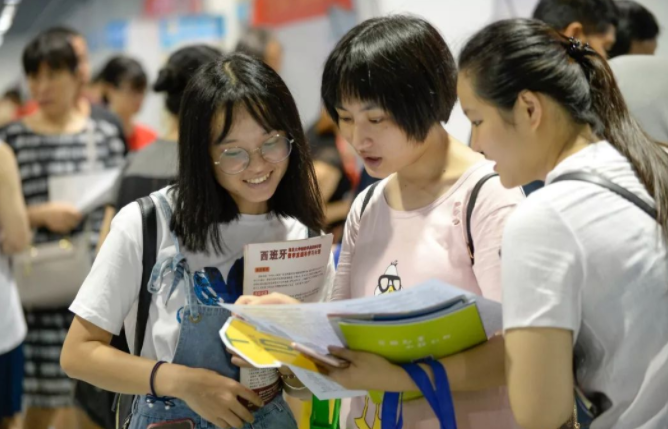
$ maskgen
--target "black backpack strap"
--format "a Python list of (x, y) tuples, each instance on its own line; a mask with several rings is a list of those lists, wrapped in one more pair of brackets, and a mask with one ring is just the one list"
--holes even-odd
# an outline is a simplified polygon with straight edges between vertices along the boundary
[(369, 187), (363, 201), (362, 207), (360, 213), (360, 220), (369, 203), (371, 198), (372, 197), (377, 186), (380, 182), (376, 182), (369, 186)]
[(472, 191), (469, 198), (466, 211), (466, 231), (467, 245), (472, 266), (475, 262), (474, 253), (474, 244), (471, 229), (471, 221), (477, 198), (482, 186), (491, 178), (498, 176), (498, 173), (489, 173), (483, 177), (477, 182)]
[(150, 196), (137, 199), (142, 215), (143, 243), (142, 270), (142, 276), (139, 295), (138, 304), (137, 320), (136, 324), (134, 346), (134, 355), (140, 356), (144, 341), (146, 328), (151, 300), (151, 295), (147, 286), (150, 280), (152, 270), (157, 258), (157, 217), (156, 208), (154, 203)]
[(555, 178), (551, 183), (562, 181), (578, 181), (587, 182), (607, 189), (617, 194), (638, 207), (655, 220), (658, 219), (657, 210), (645, 201), (633, 193), (602, 176), (591, 172), (581, 171), (566, 173)]

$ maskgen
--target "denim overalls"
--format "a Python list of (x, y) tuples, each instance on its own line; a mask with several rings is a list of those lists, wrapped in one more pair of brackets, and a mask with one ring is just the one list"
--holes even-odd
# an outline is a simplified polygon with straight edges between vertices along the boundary
[[(219, 306), (209, 306), (199, 303), (194, 291), (192, 278), (185, 258), (181, 253), (177, 237), (171, 233), (176, 247), (176, 255), (156, 264), (149, 289), (154, 292), (153, 284), (166, 268), (171, 268), (175, 275), (174, 286), (185, 285), (188, 291), (186, 305), (181, 316), (181, 327), (177, 346), (172, 363), (183, 365), (193, 368), (202, 368), (214, 371), (226, 377), (239, 381), (239, 368), (231, 365), (231, 358), (219, 336), (219, 331), (230, 315), (229, 311)], [(133, 408), (133, 414), (129, 429), (146, 429), (149, 424), (184, 419), (192, 419), (196, 429), (209, 429), (218, 428), (215, 423), (206, 421), (189, 408), (184, 401), (172, 399), (169, 404), (158, 402), (151, 404), (147, 402), (146, 396), (142, 395), (136, 398)], [(297, 424), (287, 404), (280, 394), (268, 404), (254, 413), (255, 424), (246, 423), (243, 429), (297, 429)], [(172, 212), (168, 203), (162, 194), (154, 193), (152, 197), (156, 197), (167, 223), (171, 218)]]

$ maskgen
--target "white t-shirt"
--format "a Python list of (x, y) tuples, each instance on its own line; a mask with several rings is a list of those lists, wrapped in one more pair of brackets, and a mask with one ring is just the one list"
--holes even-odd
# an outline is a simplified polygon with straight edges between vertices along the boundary
[(590, 399), (604, 394), (603, 412), (592, 425), (592, 429), (665, 429), (668, 425), (668, 253), (657, 222), (631, 203), (611, 191), (593, 184), (571, 181), (548, 184), (566, 171), (583, 170), (594, 171), (650, 202), (654, 203), (635, 174), (630, 163), (606, 141), (592, 145), (562, 161), (547, 177), (548, 186), (532, 194), (509, 218), (504, 234), (502, 249), (502, 277), (504, 329), (532, 327), (551, 327), (573, 331), (577, 360), (577, 382)]
[[(130, 349), (133, 349), (139, 290), (142, 272), (142, 220), (138, 204), (134, 202), (122, 209), (113, 220), (111, 230), (95, 261), (91, 271), (70, 308), (78, 316), (113, 334), (118, 334), (124, 324)], [(231, 288), (240, 291), (243, 268), (243, 249), (245, 244), (304, 239), (308, 237), (308, 228), (293, 218), (280, 218), (270, 215), (241, 215), (238, 220), (220, 226), (220, 234), (224, 241), (225, 255), (193, 253), (181, 246), (181, 250), (188, 262), (192, 274), (204, 274), (215, 291)], [(169, 274), (164, 277), (159, 289), (152, 297), (142, 356), (170, 362), (174, 355), (180, 330), (180, 311), (186, 304), (185, 284), (181, 283), (167, 300), (173, 277)], [(168, 256), (175, 256), (176, 250), (168, 226), (156, 201), (156, 209), (158, 213), (158, 261)], [(333, 262), (331, 262), (326, 277), (322, 300), (330, 296), (334, 275)], [(158, 192), (168, 196), (170, 203), (172, 194), (165, 188)]]
[(0, 253), (0, 326), (2, 330), (2, 334), (0, 334), (0, 355), (9, 352), (18, 346), (25, 338), (27, 329), (17, 288), (11, 271), (8, 257)]

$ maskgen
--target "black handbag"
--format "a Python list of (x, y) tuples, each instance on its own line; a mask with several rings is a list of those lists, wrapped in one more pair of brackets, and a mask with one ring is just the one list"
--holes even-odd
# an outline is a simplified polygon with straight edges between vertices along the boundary
[[(77, 381), (74, 392), (74, 401), (77, 406), (84, 411), (93, 422), (104, 429), (120, 429), (129, 421), (134, 395), (121, 395), (101, 389), (82, 381)], [(157, 215), (154, 201), (149, 197), (144, 197), (138, 200), (142, 216), (143, 244), (142, 267), (142, 278), (139, 297), (134, 346), (134, 355), (139, 356), (143, 345), (151, 298), (147, 285), (150, 280), (151, 272), (157, 257)], [(113, 348), (130, 353), (124, 330), (119, 335), (113, 337), (110, 344)]]

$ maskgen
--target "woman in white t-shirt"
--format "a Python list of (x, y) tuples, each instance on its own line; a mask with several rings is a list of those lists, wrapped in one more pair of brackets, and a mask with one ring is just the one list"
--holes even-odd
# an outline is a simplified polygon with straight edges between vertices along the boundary
[[(507, 379), (513, 413), (524, 428), (557, 428), (574, 414), (574, 383), (594, 406), (592, 429), (668, 428), (668, 155), (665, 148), (651, 140), (632, 119), (606, 61), (585, 44), (564, 37), (538, 21), (518, 19), (494, 23), (479, 32), (467, 44), (461, 53), (458, 91), (464, 110), (473, 124), (472, 146), (494, 162), (506, 188), (544, 179), (548, 186), (532, 194), (511, 216), (504, 232), (502, 251), (502, 277)], [(584, 171), (619, 186), (642, 201), (635, 204), (603, 186), (582, 181), (558, 179), (565, 174)]]
[[(296, 423), (282, 397), (278, 375), (274, 369), (262, 377), (276, 381), (262, 398), (239, 383), (239, 368), (234, 366), (218, 334), (230, 313), (219, 304), (233, 303), (243, 292), (243, 251), (245, 244), (307, 238), (309, 229), (320, 232), (323, 216), (315, 175), (295, 102), (284, 82), (268, 65), (244, 55), (235, 53), (203, 66), (192, 78), (183, 94), (179, 134), (179, 171), (176, 185), (152, 194), (158, 210), (158, 276), (148, 285), (142, 285), (142, 221), (138, 203), (128, 205), (118, 213), (90, 274), (71, 307), (76, 316), (66, 340), (61, 362), (69, 375), (111, 391), (141, 395), (135, 403), (130, 429), (145, 429), (148, 425), (185, 420), (195, 428), (239, 426), (253, 422), (269, 429), (296, 428)], [(109, 346), (110, 338), (125, 326), (129, 344), (133, 344), (139, 287), (148, 287), (152, 298), (141, 357), (132, 356)], [(330, 267), (324, 293), (331, 284), (333, 271)], [(252, 406), (261, 407), (253, 414)]]
[(30, 242), (30, 231), (27, 213), (22, 193), (17, 163), (11, 148), (0, 140), (0, 326), (2, 330), (0, 337), (0, 404), (0, 429), (18, 427), (18, 416), (21, 411), (22, 401), (24, 362), (21, 344), (25, 338), (27, 329), (17, 289), (10, 270), (9, 255), (22, 251)]

